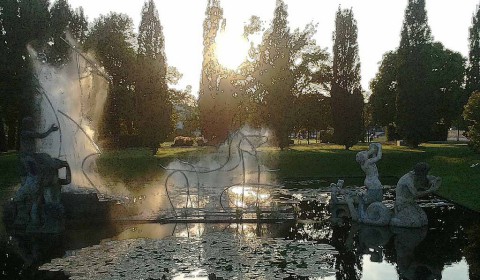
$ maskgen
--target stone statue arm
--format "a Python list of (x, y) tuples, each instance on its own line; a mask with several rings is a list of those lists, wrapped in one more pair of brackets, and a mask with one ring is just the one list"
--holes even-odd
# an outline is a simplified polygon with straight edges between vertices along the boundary
[(408, 187), (409, 191), (411, 192), (414, 197), (421, 197), (434, 192), (438, 190), (441, 184), (441, 180), (442, 181), (440, 177), (430, 176), (430, 174), (427, 178), (429, 182), (430, 188), (424, 191), (418, 191), (416, 187), (412, 184), (409, 184)]
[(372, 143), (371, 145), (370, 143), (370, 148), (368, 152), (369, 155), (374, 155), (373, 157), (368, 159), (367, 161), (370, 163), (375, 163), (381, 159), (382, 155), (382, 148), (381, 144), (377, 143)]
[(54, 124), (52, 124), (50, 128), (45, 132), (41, 133), (35, 132), (26, 132), (26, 134), (25, 135), (32, 138), (38, 138), (42, 139), (46, 137), (51, 133), (58, 130), (58, 127)]

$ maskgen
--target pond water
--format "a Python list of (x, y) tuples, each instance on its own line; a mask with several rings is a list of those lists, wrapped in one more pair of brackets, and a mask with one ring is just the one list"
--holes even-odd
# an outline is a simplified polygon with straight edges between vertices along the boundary
[[(300, 210), (298, 219), (281, 223), (192, 223), (162, 224), (154, 223), (136, 224), (121, 222), (106, 226), (71, 228), (61, 235), (31, 235), (13, 232), (0, 225), (0, 279), (324, 279), (332, 280), (371, 279), (478, 279), (480, 275), (480, 218), (478, 214), (433, 197), (421, 202), (429, 218), (429, 227), (424, 229), (399, 229), (352, 224), (348, 220), (332, 219), (327, 205), (316, 200), (323, 194), (312, 192), (311, 188), (299, 188), (297, 183), (296, 188), (288, 191), (288, 196), (298, 197)], [(11, 190), (0, 194), (3, 200), (11, 195)], [(387, 203), (393, 197), (386, 195)]]

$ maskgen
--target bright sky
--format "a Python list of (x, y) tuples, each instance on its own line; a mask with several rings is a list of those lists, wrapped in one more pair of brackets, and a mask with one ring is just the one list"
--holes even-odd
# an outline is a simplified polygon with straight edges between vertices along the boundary
[[(339, 5), (343, 8), (352, 8), (358, 25), (358, 36), (361, 66), (362, 85), (365, 90), (369, 90), (369, 83), (376, 73), (383, 54), (398, 47), (405, 9), (408, 0), (284, 0), (288, 7), (289, 23), (292, 29), (305, 27), (309, 22), (318, 23), (316, 38), (318, 45), (331, 51), (335, 15)], [(198, 92), (203, 50), (203, 25), (207, 0), (155, 0), (165, 37), (165, 49), (168, 64), (176, 67), (184, 75), (178, 87), (192, 86), (194, 95)], [(435, 40), (442, 42), (449, 49), (460, 52), (465, 58), (468, 53), (468, 32), (472, 17), (480, 0), (426, 0), (429, 23)], [(227, 23), (228, 38), (236, 39), (237, 44), (230, 44), (224, 52), (233, 51), (232, 57), (245, 56), (235, 45), (242, 45), (240, 39), (244, 25), (253, 14), (259, 16), (267, 28), (272, 19), (276, 0), (220, 0)], [(82, 5), (90, 23), (101, 14), (107, 14), (111, 11), (125, 13), (132, 18), (137, 29), (140, 22), (143, 0), (68, 0), (74, 9)]]

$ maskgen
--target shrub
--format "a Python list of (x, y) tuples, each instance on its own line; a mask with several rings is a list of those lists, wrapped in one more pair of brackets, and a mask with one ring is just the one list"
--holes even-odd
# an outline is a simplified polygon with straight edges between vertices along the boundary
[(480, 153), (480, 90), (472, 94), (469, 99), (464, 109), (463, 116), (466, 121), (467, 121), (468, 125), (468, 130), (465, 135), (470, 139), (469, 145), (475, 152)]
[(207, 144), (207, 140), (203, 137), (196, 137), (195, 140), (198, 146), (206, 146)]
[(172, 147), (187, 146), (193, 146), (194, 141), (191, 137), (177, 136), (176, 138), (175, 136), (174, 143), (173, 142)]

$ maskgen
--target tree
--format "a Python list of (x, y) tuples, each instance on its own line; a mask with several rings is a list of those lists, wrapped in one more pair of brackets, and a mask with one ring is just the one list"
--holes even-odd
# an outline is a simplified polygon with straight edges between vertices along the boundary
[(428, 76), (428, 91), (433, 93), (430, 100), (434, 107), (433, 118), (434, 122), (430, 130), (430, 134), (427, 140), (432, 140), (447, 141), (448, 130), (451, 126), (453, 121), (461, 118), (463, 107), (460, 102), (464, 93), (463, 86), (465, 74), (465, 61), (461, 54), (447, 49), (438, 41), (427, 46), (428, 56), (427, 55), (429, 69)]
[(49, 48), (47, 56), (50, 63), (54, 65), (61, 65), (66, 63), (69, 59), (69, 55), (70, 47), (62, 41), (66, 39), (66, 33), (65, 33), (68, 29), (73, 18), (73, 12), (70, 6), (66, 0), (56, 0), (53, 4), (50, 10), (50, 15), (51, 15), (49, 28), (50, 40), (51, 47)]
[(258, 91), (260, 95), (259, 99), (262, 105), (260, 109), (260, 118), (263, 124), (267, 126), (272, 132), (278, 147), (283, 149), (289, 145), (289, 135), (293, 130), (295, 122), (293, 112), (290, 108), (294, 101), (294, 94), (295, 80), (293, 70), (293, 57), (298, 46), (294, 46), (301, 40), (294, 41), (290, 33), (287, 18), (288, 16), (287, 7), (284, 2), (280, 0), (277, 3), (271, 27), (264, 35), (260, 46), (258, 59), (255, 72), (253, 76), (258, 83)]
[(435, 122), (435, 105), (433, 101), (434, 94), (429, 83), (429, 69), (428, 48), (432, 42), (432, 38), (425, 8), (425, 0), (409, 0), (405, 13), (404, 23), (402, 28), (400, 45), (398, 51), (399, 66), (397, 80), (398, 85), (397, 104), (397, 126), (400, 134), (409, 146), (416, 147), (422, 142), (429, 140), (430, 132), (432, 127)]
[(469, 145), (475, 152), (480, 153), (480, 90), (471, 95), (465, 107), (463, 114), (464, 119), (468, 124), (468, 131), (466, 135), (470, 140)]
[(136, 81), (135, 86), (136, 112), (136, 125), (141, 144), (151, 148), (155, 154), (160, 143), (164, 142), (173, 129), (173, 118), (172, 120), (173, 107), (167, 85), (167, 65), (164, 50), (164, 37), (162, 28), (158, 14), (153, 0), (150, 0), (144, 4), (142, 12), (142, 19), (139, 27), (138, 42)]
[[(472, 17), (472, 24), (469, 30), (469, 44), (468, 63), (466, 68), (465, 91), (460, 97), (457, 101), (458, 107), (463, 108), (466, 104), (468, 100), (470, 95), (474, 92), (480, 90), (480, 6), (477, 6), (476, 10)], [(463, 117), (461, 116), (455, 120), (457, 129), (466, 129), (467, 124), (464, 121)]]
[(383, 55), (383, 58), (378, 72), (375, 77), (370, 83), (370, 87), (372, 94), (369, 99), (369, 101), (372, 117), (373, 124), (387, 127), (387, 140), (396, 140), (395, 124), (396, 122), (396, 109), (397, 87), (398, 63), (398, 56), (396, 51), (390, 51)]
[(88, 27), (88, 22), (83, 9), (82, 7), (78, 7), (73, 13), (72, 18), (69, 27), (69, 29), (74, 39), (76, 39), (79, 43), (83, 45), (85, 42), (87, 37)]
[(235, 86), (234, 76), (234, 72), (221, 66), (216, 55), (216, 39), (218, 34), (224, 31), (226, 23), (223, 17), (223, 11), (218, 0), (209, 0), (206, 11), (206, 17), (204, 22), (203, 41), (204, 49), (203, 53), (202, 74), (200, 85), (199, 98), (198, 103), (200, 115), (200, 121), (204, 137), (212, 144), (216, 145), (222, 143), (228, 136), (229, 132), (234, 130), (239, 127), (235, 123), (236, 108), (238, 108), (239, 102), (234, 96), (237, 90)]
[(107, 73), (111, 76), (111, 80), (104, 113), (104, 120), (100, 127), (100, 138), (109, 142), (113, 146), (120, 146), (120, 135), (131, 135), (134, 133), (133, 128), (133, 124), (135, 112), (134, 107), (134, 78), (132, 74), (135, 64), (135, 53), (133, 45), (134, 39), (133, 26), (133, 22), (127, 15), (115, 13), (110, 13), (109, 15), (100, 17), (96, 19), (87, 39), (85, 44), (86, 50), (93, 49), (100, 63), (104, 66)]
[(360, 82), (360, 61), (358, 52), (357, 31), (357, 25), (353, 15), (352, 9), (348, 10), (342, 10), (339, 8), (337, 12), (335, 23), (333, 54), (333, 74), (331, 92), (331, 104), (333, 120), (334, 136), (334, 140), (336, 144), (344, 145), (347, 150), (355, 144), (361, 139), (363, 128), (362, 114), (363, 112), (363, 97)]
[(480, 6), (477, 6), (476, 11), (472, 18), (472, 24), (469, 30), (469, 46), (468, 63), (466, 73), (466, 84), (465, 88), (466, 94), (464, 100), (464, 105), (467, 101), (469, 96), (475, 91), (480, 90)]
[(330, 102), (329, 98), (319, 93), (308, 93), (306, 94), (302, 94), (295, 98), (294, 106), (295, 110), (295, 123), (296, 131), (300, 131), (305, 130), (307, 133), (307, 140), (309, 144), (310, 133), (316, 131), (322, 130), (326, 130), (331, 124), (331, 119)]
[(48, 36), (49, 10), (48, 12), (49, 2), (46, 0), (27, 0), (23, 1), (0, 1), (0, 107), (3, 108), (0, 118), (4, 118), (6, 126), (7, 144), (9, 149), (15, 149), (18, 145), (18, 130), (21, 119), (25, 116), (35, 114), (35, 110), (33, 102), (36, 89), (32, 67), (28, 58), (29, 54), (27, 49), (27, 45), (37, 49), (41, 50), (47, 40)]

